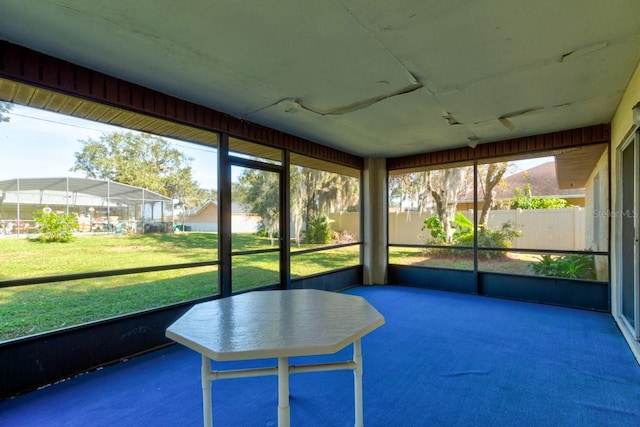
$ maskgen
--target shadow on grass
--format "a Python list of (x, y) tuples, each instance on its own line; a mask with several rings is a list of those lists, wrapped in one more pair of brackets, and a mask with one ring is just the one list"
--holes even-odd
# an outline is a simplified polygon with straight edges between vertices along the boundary
[[(310, 274), (333, 270), (345, 267), (357, 265), (360, 263), (360, 255), (358, 246), (344, 248), (330, 249), (320, 251), (297, 255), (293, 252), (291, 258), (291, 263), (292, 273), (298, 277)], [(306, 271), (310, 269), (315, 271)]]
[[(7, 340), (131, 313), (212, 296), (218, 294), (218, 276), (216, 267), (200, 267), (191, 269), (174, 270), (110, 277), (6, 288), (0, 289), (0, 341)], [(279, 271), (248, 265), (240, 265), (233, 270), (234, 292), (279, 283)]]
[(217, 249), (218, 245), (218, 233), (193, 232), (173, 234), (160, 233), (156, 233), (124, 236), (129, 240), (140, 244), (159, 245), (166, 247), (171, 247), (183, 249)]
[(130, 313), (215, 295), (218, 291), (218, 271), (209, 267), (200, 267), (197, 272), (182, 270), (138, 274), (113, 278), (98, 278), (0, 289), (0, 341), (76, 325)]
[[(454, 256), (444, 255), (440, 256), (428, 253), (421, 249), (399, 249), (395, 248), (390, 253), (390, 263), (394, 264), (412, 266), (473, 270), (474, 266), (473, 259), (473, 252), (464, 250), (460, 251), (460, 256)], [(480, 257), (478, 261), (479, 271), (507, 273), (512, 274), (531, 274), (530, 267), (531, 260), (515, 258), (511, 255), (491, 257), (491, 258)]]

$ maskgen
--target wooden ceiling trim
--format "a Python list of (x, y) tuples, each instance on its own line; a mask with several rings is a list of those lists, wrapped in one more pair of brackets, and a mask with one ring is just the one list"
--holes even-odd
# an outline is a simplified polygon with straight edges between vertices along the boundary
[(482, 144), (473, 149), (469, 147), (464, 147), (409, 156), (405, 156), (387, 159), (387, 170), (396, 170), (422, 168), (476, 160), (482, 161), (494, 158), (518, 155), (595, 144), (610, 143), (610, 124), (600, 124), (585, 127), (550, 133)]
[[(364, 166), (364, 158), (347, 153), (263, 126), (230, 116), (224, 113), (192, 103), (97, 72), (5, 41), (0, 41), (0, 77), (90, 101), (99, 103), (140, 114), (146, 114), (182, 125), (193, 126), (215, 132), (224, 132), (239, 138), (294, 151), (298, 153), (362, 170)], [(23, 99), (17, 100), (10, 101), (28, 105)]]

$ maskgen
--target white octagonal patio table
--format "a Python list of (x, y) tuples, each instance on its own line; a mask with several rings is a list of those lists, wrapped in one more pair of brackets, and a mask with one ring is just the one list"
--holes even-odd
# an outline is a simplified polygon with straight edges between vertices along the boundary
[[(294, 373), (339, 370), (345, 369), (354, 371), (355, 426), (363, 426), (362, 373), (362, 361), (361, 338), (384, 323), (384, 317), (362, 297), (319, 290), (301, 289), (295, 290), (255, 291), (195, 305), (166, 330), (167, 337), (202, 354), (203, 417), (205, 427), (212, 426), (211, 382), (219, 379), (271, 375), (278, 375), (278, 427), (290, 426), (289, 387), (289, 374)], [(288, 363), (288, 357), (335, 353), (353, 343), (353, 359), (349, 361), (295, 366)], [(265, 358), (277, 358), (277, 367), (216, 371), (211, 369), (211, 359), (218, 361), (233, 361)]]

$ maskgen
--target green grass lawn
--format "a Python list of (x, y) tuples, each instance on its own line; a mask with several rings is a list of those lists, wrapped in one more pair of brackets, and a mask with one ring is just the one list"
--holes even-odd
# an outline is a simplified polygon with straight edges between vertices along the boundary
[[(0, 288), (0, 341), (52, 330), (179, 302), (211, 296), (218, 292), (217, 265), (193, 268), (97, 278), (15, 287)], [(40, 243), (18, 238), (0, 238), (0, 279), (11, 279), (74, 273), (80, 273), (217, 260), (217, 233), (182, 233), (177, 234), (115, 235), (79, 236), (70, 243)], [(232, 287), (238, 291), (279, 282), (277, 252), (233, 256)], [(291, 264), (293, 278), (359, 264), (359, 246), (353, 246), (293, 256)], [(240, 251), (272, 248), (269, 240), (252, 235), (233, 235), (233, 251)], [(302, 246), (291, 249), (296, 251), (310, 246)]]

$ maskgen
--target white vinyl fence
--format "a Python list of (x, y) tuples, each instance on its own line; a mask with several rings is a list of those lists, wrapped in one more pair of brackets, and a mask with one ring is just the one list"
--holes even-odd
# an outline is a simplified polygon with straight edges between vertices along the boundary
[[(509, 210), (494, 210), (490, 212), (488, 224), (490, 229), (499, 229), (503, 223), (510, 221), (516, 229), (522, 232), (521, 236), (513, 240), (512, 248), (575, 250), (582, 250), (587, 249), (585, 230), (585, 209), (580, 207), (563, 209)], [(389, 244), (422, 244), (426, 243), (418, 237), (423, 234), (421, 230), (425, 219), (431, 217), (434, 213), (398, 212), (389, 212)], [(330, 219), (334, 220), (332, 228), (339, 231), (346, 229), (358, 236), (358, 229), (353, 230), (349, 227), (357, 227), (359, 213), (329, 214)], [(461, 211), (468, 219), (473, 219), (473, 211)]]

